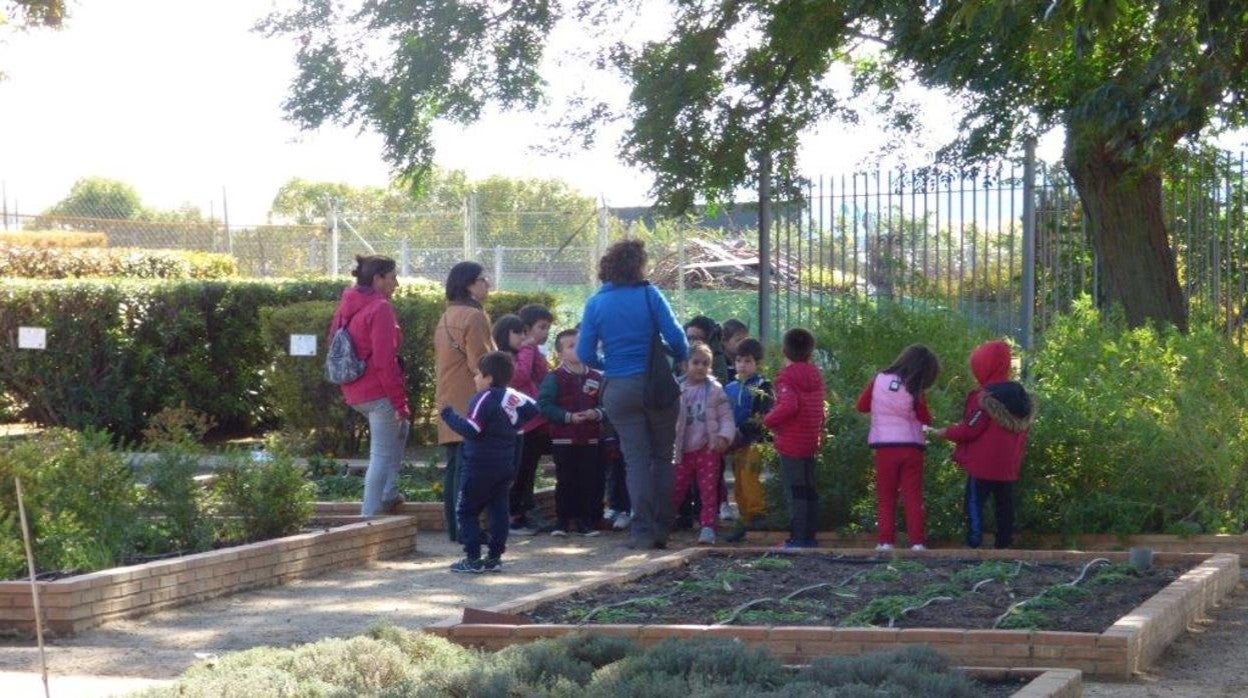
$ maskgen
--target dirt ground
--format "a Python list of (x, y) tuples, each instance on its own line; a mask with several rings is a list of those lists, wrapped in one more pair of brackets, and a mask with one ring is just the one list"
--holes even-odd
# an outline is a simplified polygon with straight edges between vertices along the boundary
[[(985, 566), (975, 559), (892, 560), (881, 556), (820, 555), (816, 556), (777, 556), (752, 554), (711, 554), (680, 568), (664, 571), (629, 584), (602, 589), (545, 604), (528, 615), (537, 623), (560, 623), (578, 620), (588, 611), (599, 611), (590, 623), (712, 624), (737, 611), (737, 625), (781, 624), (800, 625), (882, 624), (891, 617), (895, 627), (988, 629), (1015, 604), (1078, 578), (1085, 565), (1078, 563), (995, 562)], [(1191, 566), (1156, 567), (1141, 576), (1112, 574), (1106, 566), (1096, 565), (1086, 571), (1087, 582), (1062, 603), (1035, 611), (1041, 629), (1058, 631), (1101, 632), (1185, 572)], [(943, 599), (926, 605), (919, 603), (933, 594)], [(913, 609), (896, 618), (898, 611), (908, 606)], [(758, 602), (741, 612), (743, 603)], [(969, 593), (978, 582), (979, 591)]]
[[(106, 696), (138, 687), (137, 679), (171, 679), (202, 657), (262, 645), (287, 645), (355, 634), (381, 619), (409, 629), (459, 615), (464, 606), (485, 607), (522, 595), (620, 571), (667, 553), (630, 551), (619, 534), (591, 539), (538, 537), (513, 540), (505, 574), (473, 576), (451, 575), (445, 568), (461, 554), (442, 534), (420, 535), (420, 552), (410, 558), (383, 562), (367, 569), (342, 571), (285, 586), (253, 591), (132, 620), (115, 622), (71, 638), (52, 640), (47, 651), (54, 696)], [(1135, 681), (1118, 684), (1085, 682), (1085, 695), (1103, 697), (1248, 696), (1248, 596), (1243, 587), (1221, 608), (1168, 650), (1158, 665)], [(0, 695), (8, 698), (42, 695), (35, 643), (4, 640), (0, 642)], [(686, 534), (673, 539), (674, 548), (693, 542)]]

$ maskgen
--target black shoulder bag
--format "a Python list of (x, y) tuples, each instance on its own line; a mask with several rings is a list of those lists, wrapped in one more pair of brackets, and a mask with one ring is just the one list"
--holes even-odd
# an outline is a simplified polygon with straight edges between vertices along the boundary
[(659, 328), (647, 289), (648, 282), (642, 285), (652, 324), (652, 331), (644, 376), (643, 397), (643, 405), (648, 409), (663, 410), (672, 407), (680, 397), (680, 388), (674, 375), (669, 350), (662, 340)]

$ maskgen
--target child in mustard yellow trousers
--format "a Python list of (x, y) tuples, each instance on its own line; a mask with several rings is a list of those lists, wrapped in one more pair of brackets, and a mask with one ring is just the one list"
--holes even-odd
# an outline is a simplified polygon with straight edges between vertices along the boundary
[(724, 387), (734, 414), (736, 436), (728, 455), (734, 473), (734, 493), (739, 511), (739, 524), (724, 538), (731, 543), (744, 540), (747, 530), (761, 526), (764, 513), (764, 494), (761, 481), (762, 455), (758, 446), (766, 437), (766, 431), (762, 424), (762, 417), (772, 408), (774, 401), (773, 386), (758, 372), (764, 356), (763, 346), (756, 338), (746, 338), (739, 343), (734, 361), (737, 379)]

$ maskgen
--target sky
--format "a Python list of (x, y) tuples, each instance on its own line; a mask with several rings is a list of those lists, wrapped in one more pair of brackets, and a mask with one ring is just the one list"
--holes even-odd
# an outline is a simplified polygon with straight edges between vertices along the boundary
[[(80, 176), (102, 176), (130, 182), (149, 207), (176, 208), (188, 203), (220, 218), (223, 198), (227, 199), (231, 224), (263, 223), (276, 190), (291, 177), (381, 186), (390, 179), (378, 136), (335, 127), (304, 133), (283, 119), (280, 107), (294, 70), (292, 41), (265, 38), (249, 30), (271, 5), (261, 0), (71, 0), (66, 28), (7, 35), (0, 45), (0, 69), (8, 75), (0, 84), (0, 177), (10, 209), (32, 214), (59, 201)], [(463, 169), (472, 180), (494, 175), (561, 178), (586, 194), (618, 207), (648, 203), (649, 176), (620, 163), (613, 148), (620, 132), (608, 133), (595, 149), (563, 158), (539, 154), (532, 149), (552, 139), (545, 127), (550, 115), (490, 114), (472, 127), (440, 126), (435, 129), (436, 164), (445, 169)], [(853, 128), (831, 124), (804, 139), (800, 156), (806, 173), (841, 172), (863, 163), (884, 141), (885, 135), (868, 124)], [(936, 139), (952, 131), (951, 116), (938, 98), (927, 123)], [(584, 80), (602, 80), (598, 77), (553, 72), (550, 89), (557, 94)], [(1061, 139), (1041, 141), (1041, 155), (1055, 155)], [(575, 37), (566, 31), (551, 37), (555, 48)]]

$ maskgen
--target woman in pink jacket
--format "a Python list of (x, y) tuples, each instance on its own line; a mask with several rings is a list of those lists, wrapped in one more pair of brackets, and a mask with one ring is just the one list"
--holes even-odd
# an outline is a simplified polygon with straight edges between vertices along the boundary
[(405, 501), (397, 486), (398, 473), (409, 431), (410, 414), (399, 350), (402, 337), (390, 299), (398, 286), (396, 265), (393, 259), (382, 256), (356, 256), (357, 265), (353, 272), (357, 283), (344, 291), (330, 327), (330, 337), (341, 327), (346, 327), (358, 358), (365, 362), (365, 371), (359, 379), (341, 386), (345, 402), (368, 419), (370, 451), (361, 515), (371, 516), (396, 510)]

